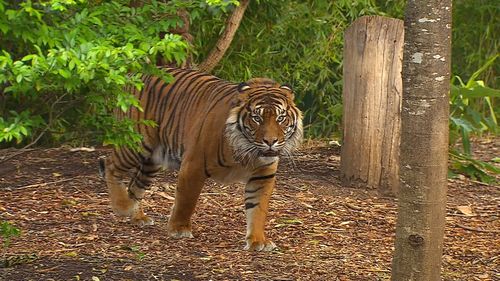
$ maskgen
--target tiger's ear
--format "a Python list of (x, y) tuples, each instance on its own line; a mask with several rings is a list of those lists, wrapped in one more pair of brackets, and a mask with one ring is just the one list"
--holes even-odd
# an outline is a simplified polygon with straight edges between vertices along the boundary
[(287, 91), (289, 95), (291, 100), (293, 101), (294, 99), (294, 94), (293, 90), (291, 86), (287, 84), (283, 84), (279, 87)]
[(246, 82), (243, 82), (239, 84), (238, 87), (238, 91), (241, 92), (242, 92), (250, 88), (250, 84), (249, 86)]
[(250, 89), (250, 85), (249, 85), (245, 82), (241, 82), (237, 87), (239, 94), (235, 96), (231, 103), (231, 105), (232, 107), (239, 106), (243, 103), (248, 99), (248, 93), (245, 93), (246, 90)]

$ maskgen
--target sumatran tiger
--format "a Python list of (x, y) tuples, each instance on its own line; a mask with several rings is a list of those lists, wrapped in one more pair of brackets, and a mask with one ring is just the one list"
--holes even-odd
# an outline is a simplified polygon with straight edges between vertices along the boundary
[[(178, 182), (175, 193), (175, 200), (167, 226), (169, 237), (193, 237), (191, 219), (200, 193), (206, 179), (211, 178), (221, 183), (245, 182), (245, 209), (247, 225), (245, 250), (270, 251), (277, 246), (266, 237), (264, 231), (270, 198), (275, 185), (275, 177), (280, 156), (287, 156), (300, 144), (302, 137), (302, 114), (294, 103), (294, 94), (289, 86), (279, 84), (268, 78), (255, 78), (240, 84), (228, 82), (211, 75), (191, 69), (163, 68), (176, 79), (170, 85), (158, 77), (150, 75), (143, 75), (144, 87), (140, 90), (131, 90), (140, 102), (143, 111), (133, 108), (124, 114), (135, 120), (146, 119), (156, 121), (157, 127), (138, 125), (137, 130), (143, 136), (142, 149), (138, 152), (125, 147), (114, 149), (112, 156), (101, 160), (101, 165), (109, 191), (111, 206), (116, 213), (130, 218), (133, 223), (141, 225), (151, 225), (154, 221), (143, 212), (140, 203), (154, 176), (164, 167), (168, 169), (178, 169)], [(123, 183), (132, 175), (129, 184)]]

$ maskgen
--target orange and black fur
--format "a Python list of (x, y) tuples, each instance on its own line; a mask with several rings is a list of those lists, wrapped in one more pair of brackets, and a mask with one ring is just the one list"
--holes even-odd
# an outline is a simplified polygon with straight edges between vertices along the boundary
[[(275, 176), (280, 155), (289, 155), (300, 144), (302, 137), (302, 118), (300, 110), (295, 106), (293, 92), (289, 87), (265, 78), (256, 78), (240, 84), (228, 82), (211, 75), (189, 69), (164, 68), (176, 79), (170, 85), (157, 77), (147, 75), (143, 77), (145, 84), (141, 91), (133, 90), (133, 94), (138, 98), (144, 110), (131, 109), (126, 115), (134, 120), (144, 119), (155, 120), (157, 127), (138, 125), (138, 131), (143, 135), (142, 150), (136, 152), (127, 148), (115, 149), (111, 156), (101, 162), (113, 209), (118, 214), (129, 217), (133, 223), (144, 225), (154, 224), (144, 213), (139, 203), (154, 177), (162, 167), (179, 170), (174, 204), (168, 224), (168, 234), (173, 237), (191, 237), (191, 218), (205, 180), (211, 178), (222, 183), (245, 182), (245, 209), (247, 222), (246, 249), (264, 251), (272, 250), (276, 245), (265, 237), (264, 230), (270, 197), (275, 185)], [(129, 185), (122, 183), (132, 175)]]

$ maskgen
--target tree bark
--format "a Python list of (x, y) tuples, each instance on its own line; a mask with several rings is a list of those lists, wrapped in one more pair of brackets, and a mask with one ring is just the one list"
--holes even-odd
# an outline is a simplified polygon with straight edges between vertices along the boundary
[(205, 72), (211, 72), (213, 69), (219, 62), (229, 47), (240, 24), (246, 9), (250, 1), (251, 0), (241, 0), (239, 6), (236, 7), (231, 15), (227, 20), (225, 29), (223, 33), (220, 37), (218, 41), (205, 60), (198, 66), (198, 69)]
[(344, 40), (344, 58), (343, 117), (343, 142), (341, 152), (341, 172), (343, 185), (376, 188), (384, 195), (396, 194), (399, 184), (399, 160), (400, 118), (402, 87), (401, 75), (403, 50), (403, 21), (379, 16), (366, 16), (358, 19), (346, 30)]
[(445, 218), (447, 179), (449, 92), (451, 48), (451, 18), (452, 0), (408, 0), (405, 17), (405, 45), (403, 59), (403, 85), (402, 122), (400, 157), (400, 178), (401, 182), (399, 194), (394, 258), (392, 264), (392, 280), (402, 281), (407, 280), (427, 281), (440, 280), (441, 263)]

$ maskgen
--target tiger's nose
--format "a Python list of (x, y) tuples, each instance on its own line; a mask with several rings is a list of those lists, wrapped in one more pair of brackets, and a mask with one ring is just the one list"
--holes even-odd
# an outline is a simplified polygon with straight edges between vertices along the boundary
[(271, 147), (279, 140), (275, 137), (271, 137), (273, 138), (265, 138), (264, 137), (263, 142), (266, 144), (270, 147)]

